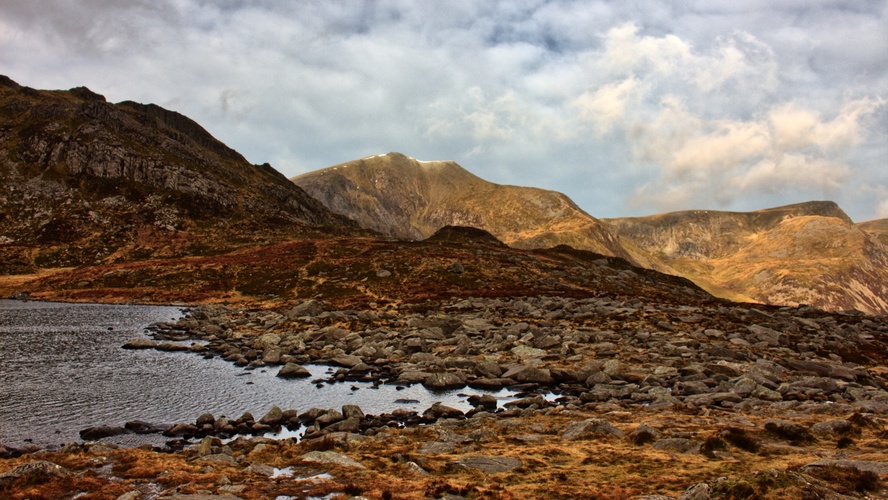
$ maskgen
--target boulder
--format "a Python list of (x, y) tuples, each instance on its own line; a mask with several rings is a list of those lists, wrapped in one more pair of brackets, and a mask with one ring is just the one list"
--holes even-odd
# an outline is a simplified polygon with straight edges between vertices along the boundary
[(270, 426), (277, 426), (282, 424), (284, 420), (283, 413), (282, 409), (277, 406), (273, 406), (259, 421), (259, 423)]
[(25, 463), (5, 472), (0, 475), (0, 486), (9, 484), (19, 479), (25, 479), (29, 482), (36, 482), (50, 478), (67, 477), (71, 475), (70, 471), (54, 463), (46, 461), (40, 460)]
[(311, 373), (304, 367), (296, 363), (291, 362), (286, 364), (278, 371), (277, 377), (284, 378), (302, 378), (311, 377)]
[(290, 319), (294, 319), (302, 317), (315, 317), (324, 312), (324, 308), (322, 304), (315, 300), (309, 300), (294, 307), (285, 314)]
[(452, 372), (441, 372), (439, 373), (433, 373), (423, 381), (423, 386), (430, 390), (445, 390), (462, 388), (466, 386), (466, 377), (462, 373)]
[(110, 437), (127, 433), (127, 431), (124, 427), (110, 426), (99, 426), (97, 427), (92, 427), (84, 429), (79, 432), (81, 439), (85, 441), (93, 441), (108, 437)]
[(149, 339), (134, 339), (126, 342), (122, 347), (124, 349), (136, 350), (143, 349), (152, 349), (157, 348), (158, 344), (156, 341)]
[(302, 460), (306, 462), (310, 462), (336, 465), (351, 468), (366, 468), (362, 464), (347, 456), (330, 451), (312, 451), (302, 456)]
[(423, 413), (423, 418), (428, 421), (434, 421), (443, 418), (459, 418), (464, 417), (463, 412), (455, 408), (443, 405), (439, 403), (435, 403), (424, 412)]
[(584, 439), (592, 437), (606, 437), (610, 436), (619, 437), (623, 437), (623, 432), (603, 419), (597, 418), (592, 418), (571, 424), (562, 435), (562, 439), (567, 440), (571, 440)]

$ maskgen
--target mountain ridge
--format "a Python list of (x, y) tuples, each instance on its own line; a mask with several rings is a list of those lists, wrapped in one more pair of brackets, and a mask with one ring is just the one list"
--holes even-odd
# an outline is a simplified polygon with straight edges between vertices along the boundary
[(471, 226), (486, 230), (508, 245), (520, 248), (543, 248), (565, 244), (637, 262), (636, 257), (622, 247), (609, 229), (563, 194), (538, 188), (501, 185), (485, 181), (452, 161), (423, 162), (399, 153), (387, 153), (363, 158), (293, 177), (292, 181), (333, 211), (357, 221), (361, 225), (391, 237), (415, 240), (425, 239), (444, 226)]

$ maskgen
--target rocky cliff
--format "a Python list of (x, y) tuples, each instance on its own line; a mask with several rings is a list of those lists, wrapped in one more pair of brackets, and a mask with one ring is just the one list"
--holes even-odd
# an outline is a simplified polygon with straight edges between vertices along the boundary
[(857, 310), (880, 314), (888, 313), (888, 247), (879, 239), (878, 224), (857, 225), (833, 202), (809, 202), (752, 212), (689, 211), (635, 218), (606, 219), (627, 243), (649, 252), (715, 295), (736, 299), (783, 305), (808, 304), (828, 310)]
[(231, 240), (264, 232), (319, 227), (346, 228), (354, 224), (328, 210), (268, 165), (253, 165), (185, 116), (158, 106), (126, 102), (111, 104), (102, 96), (82, 87), (64, 91), (43, 91), (21, 86), (7, 77), (0, 77), (0, 252), (3, 256), (2, 273), (30, 272), (39, 267), (71, 266), (135, 253), (150, 255), (189, 235), (201, 235), (189, 244), (196, 253), (216, 239)]
[(353, 219), (363, 226), (395, 238), (417, 240), (427, 238), (444, 226), (469, 226), (486, 230), (508, 245), (520, 248), (546, 248), (563, 244), (612, 256), (617, 256), (642, 264), (647, 263), (625, 249), (606, 225), (584, 212), (566, 196), (560, 193), (535, 188), (500, 185), (483, 180), (450, 161), (419, 161), (399, 153), (390, 153), (356, 160), (295, 177), (290, 179), (335, 212)]

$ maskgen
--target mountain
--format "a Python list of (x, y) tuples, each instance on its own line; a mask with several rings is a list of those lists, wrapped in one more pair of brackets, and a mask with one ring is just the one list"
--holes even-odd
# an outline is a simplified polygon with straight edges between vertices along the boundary
[(168, 255), (186, 255), (221, 251), (251, 240), (267, 238), (274, 233), (290, 233), (323, 227), (348, 231), (355, 223), (335, 215), (268, 165), (253, 165), (187, 117), (155, 105), (130, 102), (108, 103), (104, 97), (83, 87), (62, 91), (34, 90), (0, 75), (0, 274), (30, 273), (39, 268), (76, 266), (88, 263)]
[(494, 184), (477, 177), (452, 161), (420, 161), (397, 152), (368, 157), (293, 177), (292, 181), (333, 211), (356, 221), (363, 227), (372, 229), (390, 237), (409, 240), (420, 240), (429, 237), (444, 226), (469, 226), (484, 229), (506, 244), (518, 248), (543, 248), (566, 245), (607, 255), (621, 257), (638, 264), (647, 264), (622, 246), (608, 226), (583, 211), (564, 194), (541, 189)]
[(642, 217), (606, 219), (626, 243), (648, 252), (714, 295), (727, 298), (783, 305), (807, 304), (827, 310), (858, 310), (875, 314), (888, 314), (888, 248), (884, 243), (884, 225), (878, 221), (858, 226), (833, 202), (809, 202), (751, 212), (687, 211)]
[(888, 245), (888, 219), (881, 219), (877, 220), (869, 221), (857, 224), (857, 227), (865, 232), (874, 236), (882, 242), (883, 244)]

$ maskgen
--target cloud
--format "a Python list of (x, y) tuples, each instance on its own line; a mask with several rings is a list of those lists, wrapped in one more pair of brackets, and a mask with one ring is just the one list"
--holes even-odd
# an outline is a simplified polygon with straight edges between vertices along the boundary
[(846, 185), (853, 175), (853, 169), (844, 159), (845, 154), (867, 137), (867, 120), (884, 105), (884, 100), (867, 98), (849, 101), (833, 119), (825, 120), (816, 112), (792, 103), (778, 106), (759, 117), (748, 120), (707, 120), (690, 113), (676, 98), (664, 99), (658, 118), (646, 125), (636, 125), (633, 131), (637, 158), (655, 164), (659, 171), (659, 178), (638, 188), (633, 199), (633, 203), (675, 210), (692, 200), (712, 199), (723, 205), (741, 198), (762, 194), (779, 194), (800, 190), (830, 195)]
[(593, 215), (617, 216), (670, 208), (737, 206), (745, 196), (771, 204), (826, 191), (851, 212), (874, 214), (877, 202), (855, 196), (861, 183), (888, 185), (884, 164), (888, 149), (888, 114), (881, 100), (888, 85), (888, 39), (884, 35), (888, 14), (883, 2), (862, 2), (850, 8), (843, 2), (696, 2), (649, 5), (599, 0), (522, 0), (422, 2), (403, 0), (356, 1), (207, 0), (34, 0), (4, 3), (0, 13), (0, 68), (13, 79), (38, 88), (66, 88), (84, 84), (114, 100), (151, 101), (188, 115), (255, 163), (270, 162), (288, 176), (375, 153), (399, 150), (418, 158), (456, 160), (477, 174), (497, 182), (540, 186), (565, 192)]

